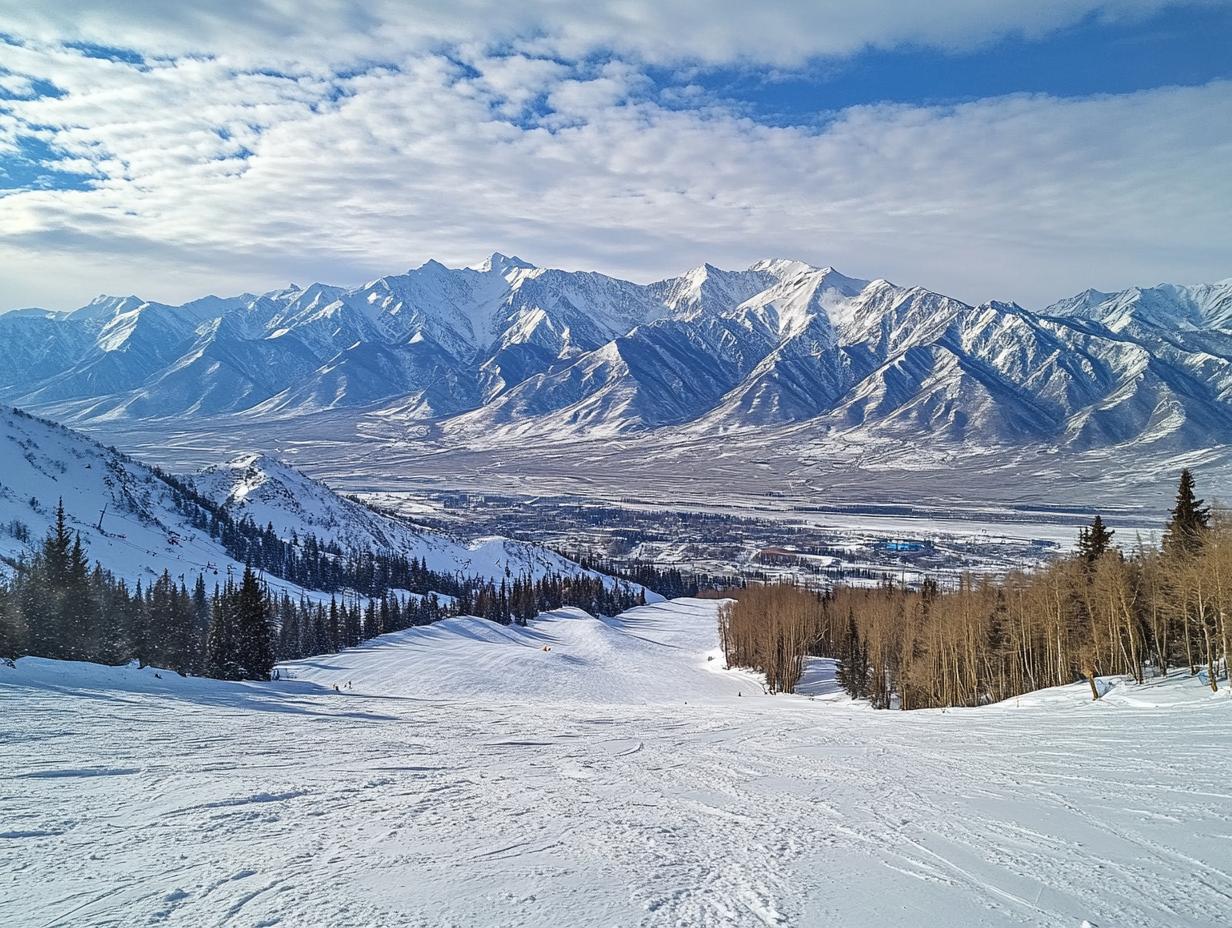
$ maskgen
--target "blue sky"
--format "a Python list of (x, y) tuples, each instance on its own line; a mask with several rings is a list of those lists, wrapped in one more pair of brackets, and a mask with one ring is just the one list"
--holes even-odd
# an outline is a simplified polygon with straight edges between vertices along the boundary
[(719, 68), (702, 76), (699, 82), (712, 92), (748, 103), (759, 120), (797, 123), (850, 106), (884, 101), (915, 104), (952, 103), (1017, 93), (1049, 94), (1061, 97), (1081, 97), (1096, 94), (1121, 94), (1169, 85), (1197, 85), (1232, 77), (1232, 7), (1167, 7), (1147, 19), (1107, 24), (1094, 15), (1039, 39), (1011, 35), (974, 49), (939, 53), (936, 48), (904, 46), (883, 50), (869, 50), (835, 62), (815, 62), (786, 74), (768, 73), (763, 69)]
[(146, 4), (133, 0), (32, 5), (0, 0), (0, 306), (73, 307), (101, 290), (170, 301), (319, 280), (350, 284), (436, 259), (459, 265), (498, 249), (540, 263), (652, 280), (703, 262), (739, 267), (766, 256), (793, 257), (863, 276), (920, 284), (970, 301), (1001, 297), (1037, 306), (1080, 289), (1220, 279), (1232, 275), (1232, 180), (1232, 3), (1129, 0), (936, 0), (926, 6), (886, 0), (748, 3), (638, 0), (568, 9), (545, 0), (509, 3), (421, 0), (413, 15), (394, 1), (305, 0), (293, 13), (273, 0), (224, 0), (207, 6)]

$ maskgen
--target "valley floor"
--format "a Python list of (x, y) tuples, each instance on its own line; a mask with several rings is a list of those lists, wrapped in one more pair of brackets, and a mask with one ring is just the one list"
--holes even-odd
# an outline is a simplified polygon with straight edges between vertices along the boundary
[(285, 665), (280, 683), (264, 685), (181, 679), (170, 674), (25, 659), (0, 673), (0, 923), (10, 926), (547, 926), (980, 925), (1215, 926), (1232, 911), (1232, 699), (1180, 678), (1142, 687), (1120, 684), (1094, 705), (1078, 685), (979, 710), (876, 713), (835, 695), (823, 661), (812, 666), (807, 696), (765, 696), (751, 677), (718, 669), (713, 601), (686, 600), (644, 607), (608, 622), (563, 610), (519, 631), (465, 618), (378, 639), (350, 652)]

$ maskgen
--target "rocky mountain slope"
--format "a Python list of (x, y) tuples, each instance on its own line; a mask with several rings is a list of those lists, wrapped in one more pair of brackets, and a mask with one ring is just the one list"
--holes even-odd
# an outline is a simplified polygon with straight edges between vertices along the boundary
[(68, 314), (29, 310), (0, 315), (0, 398), (60, 419), (88, 423), (152, 419), (291, 419), (328, 410), (374, 413), (403, 423), (427, 423), (447, 438), (593, 437), (667, 427), (691, 434), (714, 434), (725, 429), (810, 422), (819, 433), (850, 430), (879, 435), (922, 435), (955, 443), (1017, 445), (1043, 442), (1081, 449), (1136, 443), (1195, 449), (1232, 441), (1232, 280), (1190, 287), (1169, 284), (1111, 294), (1089, 290), (1039, 311), (996, 301), (975, 306), (916, 287), (857, 279), (795, 261), (767, 259), (739, 272), (704, 266), (646, 286), (593, 273), (557, 271), (498, 254), (473, 267), (452, 269), (435, 262), (350, 289), (321, 284), (230, 298), (207, 297), (179, 307), (107, 296)]

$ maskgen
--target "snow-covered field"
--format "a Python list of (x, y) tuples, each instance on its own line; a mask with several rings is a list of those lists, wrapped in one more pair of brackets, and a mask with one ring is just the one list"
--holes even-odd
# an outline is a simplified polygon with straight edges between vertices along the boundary
[(607, 622), (564, 610), (519, 631), (462, 618), (376, 640), (349, 652), (283, 666), (290, 679), (266, 685), (178, 679), (171, 674), (24, 659), (0, 674), (0, 924), (15, 926), (254, 925), (315, 926), (671, 926), (854, 925), (1223, 926), (1232, 910), (1232, 699), (1180, 678), (1138, 688), (1120, 683), (1094, 705), (1081, 686), (1058, 688), (989, 709), (877, 713), (836, 696), (824, 661), (810, 668), (809, 697), (765, 696), (751, 676), (720, 670), (711, 601), (686, 600), (646, 607)]

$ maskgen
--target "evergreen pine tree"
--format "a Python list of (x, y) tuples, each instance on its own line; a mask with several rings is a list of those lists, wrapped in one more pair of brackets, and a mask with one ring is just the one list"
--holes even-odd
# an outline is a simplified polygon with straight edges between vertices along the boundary
[(81, 660), (92, 660), (96, 649), (96, 605), (91, 594), (88, 559), (81, 542), (80, 533), (75, 533), (66, 561), (64, 585), (59, 597), (60, 616), (58, 625), (64, 637), (64, 653), (72, 659)]
[(133, 656), (138, 662), (139, 666), (145, 666), (150, 660), (156, 644), (151, 625), (151, 612), (149, 595), (143, 591), (141, 581), (138, 580), (128, 612), (129, 625), (128, 638)]
[(276, 656), (278, 660), (288, 660), (300, 657), (297, 646), (298, 632), (298, 612), (286, 594), (279, 600), (276, 645)]
[(376, 637), (380, 632), (378, 625), (378, 616), (374, 600), (369, 599), (364, 611), (362, 636), (364, 640), (369, 640)]
[(867, 649), (861, 640), (853, 612), (849, 610), (847, 628), (843, 644), (842, 656), (836, 669), (836, 680), (853, 699), (868, 695), (868, 686), (869, 666)]
[(12, 661), (24, 653), (24, 629), (18, 603), (12, 588), (0, 582), (0, 661)]
[(1203, 505), (1204, 501), (1196, 497), (1194, 477), (1188, 469), (1183, 469), (1180, 476), (1176, 500), (1163, 540), (1164, 552), (1173, 555), (1189, 555), (1197, 552), (1202, 546), (1209, 523), (1209, 508)]
[(235, 607), (236, 649), (237, 662), (242, 678), (268, 680), (275, 664), (272, 630), (265, 595), (260, 583), (251, 567), (246, 567), (236, 597)]
[(165, 570), (148, 589), (146, 595), (147, 647), (141, 657), (144, 662), (161, 666), (169, 666), (173, 663), (172, 654), (173, 646), (169, 636), (172, 622), (172, 605), (171, 596), (173, 587), (169, 571)]
[(68, 583), (73, 540), (61, 499), (56, 508), (55, 521), (25, 577), (25, 593), (22, 604), (23, 610), (29, 624), (32, 654), (57, 659), (72, 659), (76, 657), (71, 616), (71, 606), (66, 603), (66, 588)]
[(362, 639), (362, 630), (357, 607), (347, 608), (344, 600), (341, 610), (344, 615), (345, 638), (347, 647), (354, 647), (359, 645)]
[(310, 642), (306, 649), (309, 655), (318, 655), (326, 652), (328, 645), (328, 633), (326, 629), (326, 617), (323, 608), (316, 608), (311, 626)]
[(195, 620), (192, 598), (183, 582), (178, 588), (171, 583), (168, 575), (168, 602), (166, 624), (163, 634), (165, 642), (164, 659), (168, 667), (183, 675), (188, 675), (195, 660)]
[(116, 665), (124, 662), (132, 651), (128, 638), (128, 616), (131, 606), (126, 586), (121, 580), (111, 584), (101, 567), (96, 567), (92, 583), (98, 603), (98, 620), (96, 660), (106, 664)]
[(194, 586), (191, 605), (192, 625), (192, 647), (190, 665), (190, 672), (196, 674), (204, 673), (206, 660), (206, 644), (211, 616), (210, 607), (203, 574), (199, 573)]
[(335, 652), (346, 646), (345, 635), (345, 630), (339, 616), (336, 599), (331, 597), (328, 616), (329, 651)]
[(54, 602), (47, 579), (43, 557), (39, 553), (28, 563), (22, 565), (16, 576), (11, 597), (12, 605), (24, 622), (26, 648), (31, 655), (45, 657), (56, 656), (57, 639), (52, 618)]
[(238, 639), (234, 611), (235, 593), (233, 585), (229, 581), (227, 587), (221, 594), (216, 590), (213, 603), (212, 618), (207, 641), (206, 668), (207, 675), (220, 679), (234, 680), (242, 678), (242, 672), (237, 657), (237, 649)]
[(1077, 550), (1080, 557), (1088, 566), (1094, 565), (1106, 553), (1111, 549), (1111, 541), (1115, 532), (1105, 526), (1101, 515), (1096, 514), (1090, 526), (1081, 528), (1079, 532)]
[(67, 527), (65, 511), (62, 499), (58, 502), (55, 517), (55, 522), (44, 542), (42, 550), (44, 566), (47, 574), (47, 583), (53, 589), (62, 589), (68, 576), (72, 536)]
[(381, 634), (391, 630), (389, 600), (389, 596), (382, 596), (378, 610), (378, 626)]

